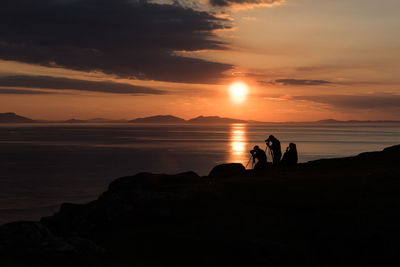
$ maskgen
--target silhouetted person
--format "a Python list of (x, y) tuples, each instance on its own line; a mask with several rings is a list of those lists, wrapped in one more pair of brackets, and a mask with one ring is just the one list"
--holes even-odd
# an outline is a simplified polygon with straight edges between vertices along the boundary
[(292, 143), (290, 143), (285, 152), (282, 159), (281, 164), (287, 166), (293, 166), (297, 164), (298, 162), (298, 155), (297, 151), (296, 144)]
[(270, 149), (273, 163), (273, 165), (279, 165), (280, 160), (282, 155), (280, 141), (272, 135), (271, 134), (267, 140), (265, 140), (265, 141), (268, 148)]
[(257, 158), (257, 162), (255, 166), (254, 165), (254, 170), (258, 170), (265, 169), (265, 168), (267, 165), (267, 158), (266, 153), (257, 146), (256, 146), (249, 152), (252, 154), (253, 160), (253, 164)]

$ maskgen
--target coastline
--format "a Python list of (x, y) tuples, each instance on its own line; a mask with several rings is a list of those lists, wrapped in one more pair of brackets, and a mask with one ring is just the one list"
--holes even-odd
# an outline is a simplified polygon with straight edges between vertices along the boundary
[(201, 177), (192, 172), (173, 175), (142, 173), (114, 180), (99, 198), (86, 204), (62, 204), (59, 212), (38, 222), (16, 222), (0, 226), (0, 252), (9, 266), (48, 266), (61, 265), (124, 266), (128, 265), (141, 266), (181, 265), (192, 266), (219, 266), (302, 265), (306, 264), (311, 266), (353, 264), (369, 265), (374, 262), (400, 263), (400, 258), (397, 258), (400, 217), (397, 213), (400, 207), (400, 164), (400, 144), (377, 152), (368, 152), (352, 157), (312, 161), (290, 168), (272, 168), (262, 172), (248, 171), (240, 164), (218, 166), (207, 176)]

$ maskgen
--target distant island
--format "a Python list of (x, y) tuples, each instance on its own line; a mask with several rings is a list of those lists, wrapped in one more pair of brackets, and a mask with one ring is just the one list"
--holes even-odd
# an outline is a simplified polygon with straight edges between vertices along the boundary
[(335, 124), (342, 123), (350, 123), (348, 124), (355, 123), (400, 123), (400, 121), (386, 120), (351, 120), (343, 121), (332, 119), (327, 119), (323, 120), (315, 121), (315, 123)]
[(139, 118), (129, 121), (129, 122), (136, 123), (173, 123), (171, 124), (180, 123), (184, 123), (186, 122), (184, 119), (170, 115), (156, 115), (158, 116), (153, 116), (149, 117)]
[(154, 116), (148, 117), (135, 119), (130, 121), (130, 122), (137, 123), (174, 123), (172, 124), (179, 123), (186, 123), (208, 124), (241, 123), (248, 123), (249, 121), (230, 118), (226, 118), (215, 116), (200, 116), (187, 120), (175, 116), (169, 115), (156, 115), (158, 116)]
[(400, 123), (400, 121), (386, 120), (367, 120), (363, 121), (359, 120), (352, 120), (344, 121), (332, 119), (327, 119), (315, 121), (293, 122), (268, 122), (249, 120), (245, 120), (215, 116), (199, 116), (188, 120), (172, 115), (158, 115), (138, 118), (130, 120), (121, 119), (117, 120), (102, 118), (97, 118), (86, 120), (76, 119), (74, 118), (60, 121), (56, 120), (34, 120), (17, 114), (13, 112), (9, 112), (7, 113), (0, 113), (0, 123), (68, 123), (72, 124), (89, 123), (140, 123), (144, 124), (148, 123), (159, 124), (221, 124), (242, 123), (265, 124), (263, 123), (274, 124), (329, 124), (374, 123)]
[(34, 122), (34, 120), (21, 116), (18, 115), (12, 112), (8, 112), (10, 113), (0, 113), (0, 123), (30, 123)]
[(187, 120), (171, 115), (160, 115), (138, 118), (131, 120), (114, 120), (102, 118), (97, 118), (86, 120), (82, 120), (74, 118), (62, 121), (53, 121), (35, 120), (20, 116), (14, 113), (0, 113), (0, 123), (33, 123), (37, 122), (50, 123), (69, 123), (73, 124), (86, 123), (138, 123), (173, 124), (189, 123), (204, 124), (217, 124), (240, 123), (253, 123), (256, 121), (250, 121), (242, 120), (231, 118), (226, 118), (215, 116), (200, 116)]

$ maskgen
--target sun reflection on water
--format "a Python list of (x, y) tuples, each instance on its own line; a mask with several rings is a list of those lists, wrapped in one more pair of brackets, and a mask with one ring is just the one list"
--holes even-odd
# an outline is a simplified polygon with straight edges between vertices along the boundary
[(236, 163), (242, 163), (242, 165), (245, 160), (246, 162), (247, 152), (247, 138), (246, 125), (244, 124), (232, 124), (231, 126), (230, 137), (230, 145), (229, 162)]

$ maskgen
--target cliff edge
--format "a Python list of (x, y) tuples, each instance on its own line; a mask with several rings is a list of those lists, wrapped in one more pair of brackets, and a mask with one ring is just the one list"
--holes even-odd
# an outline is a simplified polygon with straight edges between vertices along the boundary
[(85, 266), (263, 266), (304, 265), (311, 266), (334, 265), (370, 265), (386, 263), (400, 264), (399, 248), (400, 230), (400, 145), (377, 152), (364, 153), (353, 157), (315, 161), (288, 168), (271, 168), (262, 172), (249, 171), (239, 164), (227, 164), (218, 166), (211, 171), (209, 176), (201, 177), (192, 171), (175, 175), (143, 173), (114, 180), (98, 199), (86, 204), (63, 203), (57, 213), (38, 222), (17, 222), (0, 226), (0, 256), (7, 266), (66, 266), (71, 264)]

